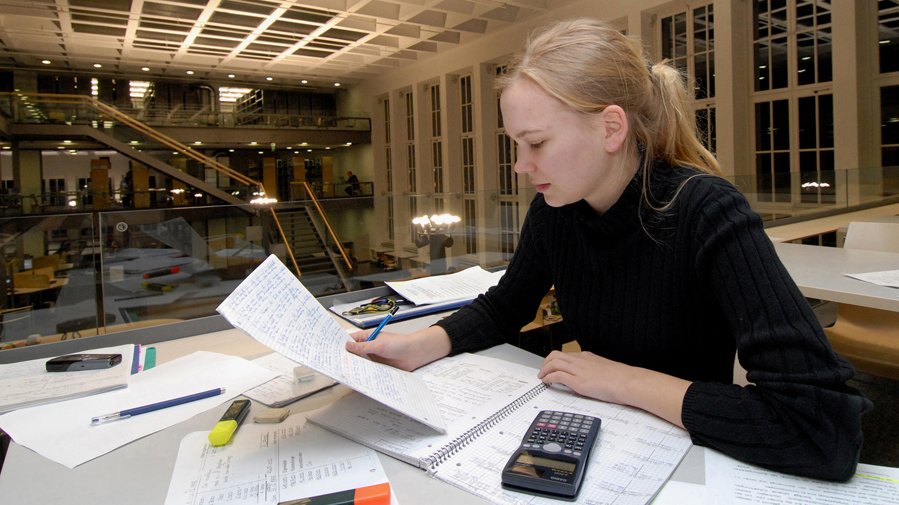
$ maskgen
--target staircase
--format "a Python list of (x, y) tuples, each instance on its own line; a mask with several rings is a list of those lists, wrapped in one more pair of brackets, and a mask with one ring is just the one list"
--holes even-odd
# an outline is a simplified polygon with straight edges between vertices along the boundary
[(302, 207), (289, 210), (277, 211), (277, 216), (282, 226), (284, 238), (287, 242), (289, 248), (293, 250), (296, 261), (301, 273), (299, 278), (305, 287), (315, 296), (332, 294), (349, 291), (348, 277), (340, 261), (340, 256), (323, 239), (326, 235), (314, 220), (306, 208)]

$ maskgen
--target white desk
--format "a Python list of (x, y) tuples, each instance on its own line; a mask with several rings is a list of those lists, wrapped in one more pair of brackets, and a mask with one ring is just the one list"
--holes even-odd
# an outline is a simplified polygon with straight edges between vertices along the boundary
[[(3, 503), (24, 504), (65, 503), (69, 505), (86, 505), (120, 503), (132, 505), (158, 505), (164, 502), (181, 439), (192, 431), (208, 431), (223, 414), (227, 403), (189, 420), (136, 441), (73, 469), (55, 463), (15, 443), (11, 443), (0, 477), (0, 495)], [(391, 483), (392, 489), (401, 505), (428, 504), (486, 504), (484, 500), (429, 476), (420, 469), (381, 454), (380, 459)], [(159, 363), (202, 349), (240, 356), (255, 357), (271, 351), (238, 330), (227, 330), (156, 344)], [(676, 480), (704, 484), (704, 453), (702, 448), (693, 447), (673, 476)], [(327, 405), (350, 391), (345, 386), (337, 386), (291, 405), (291, 414), (307, 412)], [(485, 350), (484, 354), (531, 366), (539, 365), (543, 358), (508, 345), (504, 345)], [(441, 316), (430, 315), (418, 319), (398, 322), (390, 326), (393, 331), (404, 332), (429, 324)]]
[(843, 275), (847, 273), (858, 273), (899, 269), (899, 253), (893, 253), (817, 246), (788, 243), (774, 243), (775, 248), (779, 257), (805, 297), (899, 312), (899, 290), (869, 283)]

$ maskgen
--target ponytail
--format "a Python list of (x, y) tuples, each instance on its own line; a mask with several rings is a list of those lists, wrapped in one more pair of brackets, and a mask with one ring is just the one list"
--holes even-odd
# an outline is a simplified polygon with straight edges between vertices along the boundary
[(655, 156), (675, 165), (689, 165), (709, 174), (721, 175), (720, 167), (713, 154), (706, 149), (699, 140), (693, 112), (689, 105), (689, 99), (684, 78), (676, 69), (664, 63), (656, 63), (650, 67), (649, 74), (657, 106), (652, 108), (657, 112), (654, 122), (647, 120), (650, 137), (646, 143), (652, 143)]

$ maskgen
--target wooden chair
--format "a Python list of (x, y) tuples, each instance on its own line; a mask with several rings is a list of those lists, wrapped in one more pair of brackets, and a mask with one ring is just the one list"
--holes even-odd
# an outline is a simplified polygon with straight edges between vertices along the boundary
[[(824, 329), (834, 350), (853, 363), (860, 372), (892, 379), (899, 380), (899, 312), (895, 312), (839, 303), (836, 324)], [(899, 223), (851, 222), (848, 228), (844, 248), (882, 251), (899, 253)]]

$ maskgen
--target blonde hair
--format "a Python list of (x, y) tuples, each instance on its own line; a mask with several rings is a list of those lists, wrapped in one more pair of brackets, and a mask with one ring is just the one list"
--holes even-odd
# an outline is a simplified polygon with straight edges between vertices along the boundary
[[(532, 33), (523, 52), (514, 58), (509, 72), (497, 80), (496, 89), (501, 92), (518, 79), (527, 77), (549, 94), (575, 110), (587, 114), (600, 112), (608, 105), (618, 105), (627, 113), (629, 130), (625, 148), (634, 152), (643, 151), (643, 198), (651, 206), (647, 184), (653, 161), (659, 159), (673, 165), (689, 165), (707, 174), (720, 175), (720, 167), (713, 154), (706, 149), (699, 139), (684, 77), (674, 68), (663, 63), (650, 64), (639, 40), (626, 36), (598, 21), (584, 18), (553, 23)], [(666, 209), (673, 202), (669, 202), (661, 208)]]

